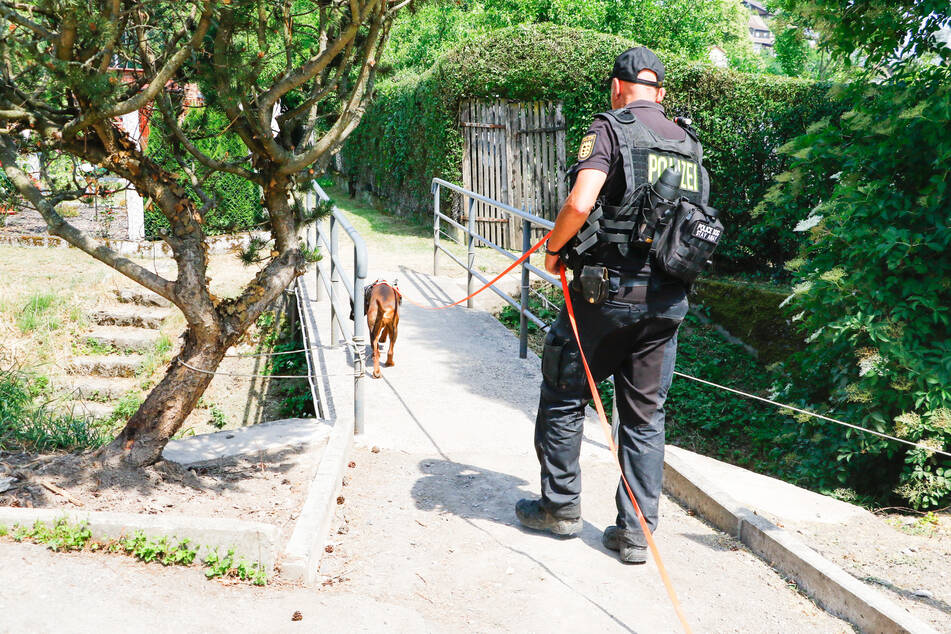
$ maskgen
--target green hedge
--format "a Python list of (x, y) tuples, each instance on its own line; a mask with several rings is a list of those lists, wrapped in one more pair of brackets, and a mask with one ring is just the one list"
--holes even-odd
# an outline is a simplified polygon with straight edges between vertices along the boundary
[[(563, 100), (567, 124), (567, 154), (572, 157), (594, 113), (609, 109), (607, 78), (616, 55), (634, 43), (611, 35), (552, 25), (503, 28), (445, 55), (428, 71), (379, 83), (376, 98), (360, 125), (344, 145), (344, 161), (351, 178), (370, 184), (374, 192), (396, 202), (405, 214), (422, 216), (431, 213), (430, 182), (434, 176), (461, 183), (462, 138), (456, 119), (461, 99), (498, 97), (521, 100)], [(667, 67), (667, 114), (692, 117), (703, 141), (713, 184), (712, 204), (723, 211), (730, 236), (718, 254), (718, 266), (725, 270), (776, 271), (796, 250), (795, 238), (786, 233), (782, 236), (763, 223), (754, 223), (748, 213), (763, 196), (773, 177), (784, 169), (786, 161), (775, 149), (804, 130), (812, 122), (839, 108), (825, 96), (826, 88), (803, 80), (736, 73), (661, 53)]]

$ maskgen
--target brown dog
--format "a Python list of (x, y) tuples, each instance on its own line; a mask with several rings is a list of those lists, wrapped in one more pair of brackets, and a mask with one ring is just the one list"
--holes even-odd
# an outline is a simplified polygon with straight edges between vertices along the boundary
[(385, 365), (389, 367), (394, 365), (393, 359), (395, 342), (397, 338), (399, 318), (399, 309), (402, 302), (402, 297), (396, 285), (383, 281), (378, 281), (365, 288), (364, 305), (373, 353), (373, 378), (381, 378), (379, 359), (380, 355), (379, 346), (389, 338), (387, 360)]

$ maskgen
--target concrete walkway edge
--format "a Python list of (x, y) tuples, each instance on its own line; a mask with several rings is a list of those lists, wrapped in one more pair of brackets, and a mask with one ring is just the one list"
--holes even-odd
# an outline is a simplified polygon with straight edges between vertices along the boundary
[(866, 632), (907, 632), (913, 634), (933, 634), (934, 630), (809, 547), (791, 534), (747, 508), (743, 507), (709, 480), (687, 465), (683, 459), (669, 452), (665, 455), (664, 488), (667, 493), (698, 513), (717, 528), (738, 538), (757, 555), (779, 571), (796, 581), (798, 587), (829, 612), (847, 620)]
[(92, 539), (103, 540), (121, 539), (141, 530), (148, 538), (165, 537), (177, 539), (189, 539), (192, 545), (199, 547), (198, 559), (210, 552), (234, 548), (237, 556), (242, 556), (253, 562), (260, 562), (270, 574), (273, 568), (278, 550), (279, 531), (277, 527), (269, 524), (225, 518), (198, 518), (189, 516), (133, 514), (129, 513), (52, 509), (0, 507), (0, 524), (11, 530), (15, 526), (31, 527), (38, 521), (51, 526), (62, 518), (73, 524), (85, 524), (92, 534)]
[(323, 452), (317, 472), (309, 487), (307, 497), (290, 539), (287, 544), (279, 567), (282, 578), (309, 585), (314, 583), (321, 555), (335, 511), (336, 501), (342, 486), (342, 474), (349, 457), (353, 442), (353, 418), (349, 417), (336, 419), (328, 443)]
[[(336, 500), (342, 487), (342, 475), (348, 461), (354, 438), (353, 391), (352, 366), (352, 355), (344, 345), (318, 358), (312, 356), (312, 366), (316, 375), (324, 374), (318, 386), (319, 396), (326, 401), (318, 405), (324, 413), (324, 422), (332, 426), (327, 443), (290, 538), (285, 547), (278, 567), (283, 578), (309, 585), (315, 583), (318, 568), (335, 510)], [(322, 340), (315, 316), (315, 307), (306, 283), (297, 283), (298, 291), (301, 295), (302, 323), (311, 346), (319, 349), (327, 343)]]

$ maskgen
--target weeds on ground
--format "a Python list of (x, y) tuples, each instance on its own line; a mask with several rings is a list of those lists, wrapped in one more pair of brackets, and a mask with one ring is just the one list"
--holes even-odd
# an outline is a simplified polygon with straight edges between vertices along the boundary
[(141, 405), (142, 399), (137, 391), (131, 391), (126, 393), (119, 399), (114, 407), (113, 411), (106, 421), (106, 424), (111, 427), (124, 426)]
[[(305, 352), (292, 352), (304, 348), (300, 328), (295, 328), (284, 316), (270, 310), (258, 318), (258, 340), (257, 353), (268, 352), (272, 354), (265, 365), (265, 373), (270, 375), (305, 376), (309, 373)], [(310, 417), (315, 415), (312, 397), (307, 379), (275, 379), (276, 383), (273, 389), (280, 399), (279, 406), (279, 415), (287, 417)], [(292, 354), (273, 354), (289, 352)]]
[(209, 409), (210, 418), (208, 423), (217, 429), (223, 429), (228, 423), (226, 415), (217, 404), (212, 404)]
[(144, 355), (142, 362), (135, 375), (142, 380), (142, 388), (146, 389), (151, 386), (152, 378), (156, 371), (163, 367), (170, 361), (172, 345), (171, 339), (163, 332)]
[(125, 351), (119, 351), (116, 347), (109, 344), (105, 344), (95, 339), (88, 338), (81, 341), (74, 341), (72, 344), (72, 351), (74, 355), (84, 356), (85, 355), (108, 355), (119, 354)]
[(267, 577), (266, 572), (261, 564), (248, 562), (243, 558), (235, 559), (235, 552), (232, 547), (223, 557), (216, 550), (208, 554), (203, 561), (207, 568), (205, 574), (209, 579), (219, 577), (236, 577), (244, 581), (249, 581), (256, 585), (262, 586), (267, 584)]
[(890, 517), (885, 520), (891, 526), (907, 534), (929, 537), (933, 537), (940, 529), (941, 521), (937, 513), (930, 511), (911, 521), (906, 521), (908, 518), (898, 517)]
[(48, 390), (48, 381), (36, 379), (16, 370), (0, 370), (0, 449), (22, 449), (40, 452), (58, 450), (72, 451), (99, 447), (108, 441), (103, 424), (55, 411), (55, 402), (40, 400), (40, 396)]
[[(0, 537), (8, 536), (18, 543), (27, 540), (37, 544), (42, 544), (57, 552), (88, 550), (92, 552), (100, 551), (125, 554), (145, 563), (159, 563), (165, 566), (192, 566), (195, 562), (200, 548), (188, 539), (176, 540), (168, 537), (150, 538), (142, 531), (137, 531), (130, 536), (114, 540), (100, 541), (92, 539), (92, 533), (85, 523), (75, 524), (61, 517), (50, 526), (38, 520), (32, 527), (14, 526), (12, 531), (5, 526), (0, 526)], [(226, 577), (235, 578), (262, 586), (267, 584), (267, 573), (262, 564), (248, 562), (243, 558), (235, 559), (235, 552), (232, 547), (223, 558), (216, 550), (209, 552), (202, 562), (206, 569), (206, 578)]]

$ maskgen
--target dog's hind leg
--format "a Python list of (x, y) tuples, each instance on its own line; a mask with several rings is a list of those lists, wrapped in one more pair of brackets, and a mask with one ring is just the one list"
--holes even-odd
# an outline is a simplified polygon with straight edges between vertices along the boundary
[(386, 367), (390, 367), (395, 365), (393, 357), (394, 357), (394, 350), (397, 337), (399, 317), (396, 313), (386, 329), (389, 333), (390, 338), (387, 353)]
[(381, 336), (385, 329), (383, 325), (383, 308), (380, 302), (376, 301), (372, 305), (368, 314), (368, 322), (372, 323), (371, 330), (371, 341), (373, 364), (373, 371), (372, 376), (375, 378), (381, 378), (381, 373), (379, 359), (380, 355), (379, 346)]

